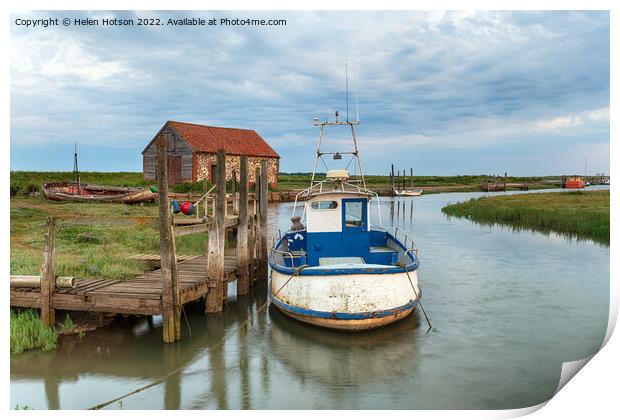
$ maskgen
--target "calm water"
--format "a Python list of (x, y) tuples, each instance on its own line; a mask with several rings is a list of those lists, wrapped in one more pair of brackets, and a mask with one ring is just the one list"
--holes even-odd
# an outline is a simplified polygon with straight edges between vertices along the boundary
[[(11, 404), (36, 408), (88, 408), (153, 382), (173, 371), (179, 371), (154, 386), (111, 405), (107, 408), (183, 409), (352, 408), (453, 409), (497, 409), (527, 407), (549, 398), (557, 387), (562, 362), (584, 358), (599, 349), (606, 331), (609, 300), (609, 248), (589, 241), (578, 241), (555, 235), (476, 225), (469, 221), (445, 217), (439, 209), (449, 202), (463, 201), (480, 193), (450, 193), (398, 199), (383, 198), (381, 206), (384, 226), (396, 222), (413, 232), (420, 250), (420, 280), (424, 295), (424, 304), (436, 330), (427, 333), (425, 322), (417, 314), (384, 329), (358, 334), (342, 334), (310, 327), (288, 319), (266, 304), (266, 286), (254, 288), (250, 297), (237, 298), (231, 285), (228, 307), (220, 316), (204, 316), (201, 304), (186, 309), (192, 333), (183, 325), (184, 340), (171, 346), (161, 344), (161, 318), (126, 320), (79, 338), (68, 339), (54, 354), (32, 353), (11, 357)], [(271, 228), (288, 228), (292, 203), (272, 205)]]

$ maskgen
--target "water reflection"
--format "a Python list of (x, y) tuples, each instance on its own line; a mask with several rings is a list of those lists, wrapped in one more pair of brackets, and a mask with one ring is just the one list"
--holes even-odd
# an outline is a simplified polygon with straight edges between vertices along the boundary
[[(394, 380), (403, 375), (415, 374), (415, 362), (417, 358), (417, 337), (410, 333), (419, 326), (418, 316), (410, 316), (386, 328), (359, 333), (343, 333), (319, 328), (296, 321), (284, 315), (274, 307), (270, 307), (269, 315), (274, 324), (269, 333), (269, 344), (279, 361), (286, 365), (294, 375), (304, 380), (315, 381), (322, 385), (338, 389), (345, 387), (366, 385), (386, 379)], [(402, 360), (410, 360), (414, 362), (406, 372), (401, 369)]]

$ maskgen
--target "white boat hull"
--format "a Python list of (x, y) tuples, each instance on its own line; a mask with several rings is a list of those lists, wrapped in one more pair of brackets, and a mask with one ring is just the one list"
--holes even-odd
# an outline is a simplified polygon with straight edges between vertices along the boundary
[[(283, 286), (291, 276), (272, 269), (271, 295), (273, 304), (288, 316), (313, 325), (342, 330), (359, 331), (384, 326), (404, 318), (413, 312), (418, 303), (416, 293), (420, 296), (417, 271), (409, 271), (410, 283), (407, 273), (324, 275), (303, 275), (303, 271)], [(417, 291), (412, 290), (412, 282)]]
[(395, 194), (398, 196), (420, 196), (423, 194), (423, 190), (419, 189), (417, 190), (409, 190), (399, 191), (395, 191)]

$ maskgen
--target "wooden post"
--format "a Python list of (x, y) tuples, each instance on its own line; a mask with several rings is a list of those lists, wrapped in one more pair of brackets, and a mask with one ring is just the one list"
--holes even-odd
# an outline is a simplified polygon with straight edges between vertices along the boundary
[[(207, 197), (206, 196), (203, 200), (204, 212), (203, 216), (205, 217), (208, 216), (208, 201), (209, 201)], [(203, 191), (203, 195), (207, 193), (209, 189), (208, 184), (208, 180), (206, 177), (203, 181), (202, 189)]]
[[(218, 234), (217, 223), (214, 217), (208, 219), (207, 226), (208, 241), (207, 244), (207, 275), (210, 281), (217, 281), (218, 263), (218, 247), (219, 241)], [(217, 292), (217, 288), (212, 288), (210, 287), (206, 302), (205, 312), (210, 313), (215, 313), (220, 311), (221, 299), (218, 299)]]
[(224, 258), (225, 236), (226, 209), (227, 205), (226, 196), (226, 157), (224, 149), (217, 150), (216, 179), (216, 193), (215, 216), (215, 222), (209, 230), (209, 242), (208, 265), (208, 275), (209, 279), (216, 282), (216, 287), (210, 290), (207, 299), (207, 304), (206, 311), (209, 313), (221, 312), (224, 295)]
[(53, 327), (55, 322), (55, 312), (52, 305), (52, 297), (55, 285), (55, 218), (48, 216), (46, 219), (46, 227), (45, 240), (41, 279), (41, 317), (42, 321), (46, 327)]
[(394, 166), (395, 165), (391, 164), (391, 171), (390, 175), (391, 179), (392, 195), (393, 197), (395, 194), (395, 179), (394, 174), (395, 176), (394, 170)]
[(268, 274), (267, 262), (268, 254), (267, 232), (268, 220), (268, 160), (262, 160), (261, 163), (260, 189), (259, 208), (260, 221), (259, 242), (259, 253), (260, 257), (259, 266), (260, 267), (259, 274), (259, 278), (262, 280), (267, 280)]
[(167, 138), (160, 134), (157, 145), (157, 175), (159, 199), (160, 254), (161, 264), (162, 286), (163, 332), (163, 341), (169, 343), (180, 339), (180, 308), (174, 239), (171, 226), (172, 221), (168, 196), (167, 151)]
[(256, 245), (257, 241), (256, 240), (255, 229), (256, 225), (255, 212), (251, 211), (248, 218), (248, 222), (249, 227), (248, 232), (248, 251), (250, 268), (249, 277), (251, 284), (253, 284), (256, 277), (256, 269), (255, 264), (257, 260), (256, 253)]
[(236, 169), (232, 169), (232, 183), (231, 187), (232, 205), (232, 213), (234, 214), (238, 214), (239, 209), (238, 205), (237, 196), (237, 190), (236, 185), (237, 173)]
[(240, 176), (239, 213), (239, 221), (237, 231), (237, 252), (239, 268), (237, 284), (237, 295), (245, 295), (249, 293), (249, 279), (248, 236), (249, 232), (248, 219), (248, 197), (249, 193), (248, 172), (248, 156), (241, 156), (240, 161)]

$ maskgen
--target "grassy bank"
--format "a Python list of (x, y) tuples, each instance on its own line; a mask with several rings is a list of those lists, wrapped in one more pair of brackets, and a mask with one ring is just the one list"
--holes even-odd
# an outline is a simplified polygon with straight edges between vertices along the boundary
[(10, 315), (10, 347), (11, 353), (17, 354), (29, 350), (36, 349), (40, 349), (44, 351), (50, 351), (56, 348), (58, 334), (51, 328), (46, 328), (35, 310), (27, 310), (19, 312), (11, 310)]
[(480, 198), (446, 206), (441, 210), (447, 215), (467, 218), (478, 223), (491, 224), (504, 224), (519, 228), (526, 228), (544, 232), (552, 231), (582, 238), (592, 239), (600, 243), (609, 244), (610, 240), (610, 191), (584, 191), (512, 195)]
[[(10, 202), (11, 219), (10, 228), (11, 251), (10, 270), (12, 274), (36, 274), (40, 272), (44, 242), (44, 226), (46, 216), (51, 215), (58, 217), (87, 216), (130, 216), (139, 218), (144, 216), (145, 223), (141, 224), (124, 225), (94, 221), (89, 224), (61, 225), (57, 226), (56, 243), (56, 273), (61, 276), (75, 276), (79, 278), (98, 278), (125, 279), (142, 273), (148, 268), (146, 264), (126, 259), (130, 255), (140, 253), (159, 254), (159, 231), (154, 219), (149, 218), (158, 216), (158, 206), (152, 204), (141, 207), (118, 204), (96, 203), (68, 203), (47, 201), (40, 197), (13, 197)], [(206, 237), (202, 234), (194, 234), (176, 238), (177, 250), (178, 254), (202, 254)]]

